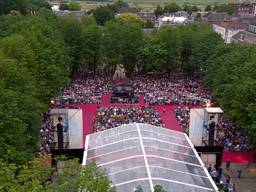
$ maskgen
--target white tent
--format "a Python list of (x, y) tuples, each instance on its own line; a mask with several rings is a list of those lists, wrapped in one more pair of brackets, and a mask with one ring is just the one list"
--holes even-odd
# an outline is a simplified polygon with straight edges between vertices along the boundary
[(120, 192), (132, 192), (137, 186), (141, 186), (145, 192), (153, 192), (153, 186), (160, 185), (169, 192), (207, 192), (211, 190), (217, 191), (217, 188), (191, 142), (186, 134), (147, 124), (134, 123), (91, 134), (86, 136), (84, 156), (83, 159), (83, 166), (95, 160), (97, 165), (106, 170), (110, 179)]
[(161, 18), (162, 22), (168, 22), (182, 24), (186, 22), (187, 18), (185, 17), (179, 16), (181, 17), (171, 16), (163, 16), (165, 17)]

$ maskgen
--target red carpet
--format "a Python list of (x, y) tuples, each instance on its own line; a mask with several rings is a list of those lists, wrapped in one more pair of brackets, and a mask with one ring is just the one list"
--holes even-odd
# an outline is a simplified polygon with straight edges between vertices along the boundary
[(108, 93), (102, 96), (102, 105), (105, 105), (110, 103), (111, 95), (113, 94), (110, 93)]
[(233, 163), (240, 163), (245, 164), (249, 162), (251, 163), (254, 162), (253, 153), (254, 152), (236, 152), (224, 151), (222, 157), (222, 162), (226, 162), (228, 158)]
[[(182, 131), (180, 127), (173, 111), (173, 107), (171, 106), (156, 106), (156, 110), (157, 110), (162, 120), (165, 125), (166, 128), (177, 131)], [(164, 114), (163, 110), (165, 107), (166, 111)]]
[(85, 140), (85, 136), (89, 134), (93, 133), (94, 121), (94, 117), (96, 112), (97, 106), (98, 105), (84, 105), (83, 107), (82, 105), (83, 113), (83, 136), (84, 134), (83, 140), (83, 144)]

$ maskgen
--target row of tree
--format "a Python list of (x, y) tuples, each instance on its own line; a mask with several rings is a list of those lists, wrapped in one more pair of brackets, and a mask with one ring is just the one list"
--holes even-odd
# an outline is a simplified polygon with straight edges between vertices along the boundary
[[(165, 13), (174, 13), (178, 11), (185, 11), (190, 14), (193, 12), (196, 12), (200, 11), (200, 7), (199, 9), (196, 5), (193, 5), (185, 3), (182, 7), (175, 3), (172, 3), (168, 4), (163, 7), (162, 8), (159, 4), (157, 7), (154, 12), (156, 16), (159, 16)], [(230, 4), (216, 4), (212, 7), (211, 5), (207, 5), (204, 10), (205, 11), (210, 11), (223, 12), (227, 13), (231, 15), (233, 12), (233, 6)]]
[(206, 84), (211, 90), (220, 105), (224, 110), (225, 114), (236, 124), (240, 126), (247, 134), (250, 138), (252, 143), (255, 147), (256, 141), (256, 73), (256, 59), (255, 61), (256, 47), (254, 46), (250, 46), (246, 47), (238, 45), (234, 45), (219, 45), (217, 49), (213, 50), (209, 56), (205, 61), (204, 79)]
[(37, 157), (28, 163), (28, 165), (18, 166), (16, 164), (8, 163), (0, 161), (0, 191), (11, 192), (15, 191), (22, 192), (26, 192), (30, 191), (37, 192), (81, 192), (85, 191), (90, 192), (116, 192), (115, 187), (112, 187), (106, 173), (102, 169), (98, 168), (94, 162), (82, 167), (77, 159), (61, 161), (57, 161), (62, 164), (60, 170), (53, 169), (51, 165), (51, 157), (48, 155), (42, 155)]
[(48, 4), (47, 0), (3, 0), (1, 1), (0, 2), (0, 15), (2, 15), (10, 13), (10, 11), (14, 11), (12, 10), (18, 11), (22, 14), (29, 14), (33, 11), (39, 11), (37, 10), (43, 7), (49, 9), (50, 9), (50, 5)]
[(188, 4), (185, 3), (182, 7), (175, 3), (169, 3), (171, 4), (167, 4), (163, 7), (162, 7), (159, 5), (157, 5), (157, 7), (154, 12), (156, 16), (159, 16), (165, 13), (174, 13), (178, 11), (183, 11), (181, 10), (188, 12), (190, 15), (192, 12), (196, 12), (200, 10), (196, 5), (192, 5)]
[(121, 8), (128, 7), (130, 6), (125, 2), (121, 1), (123, 0), (119, 0), (112, 4), (108, 4), (105, 6), (101, 6), (94, 9), (88, 11), (88, 14), (93, 16), (95, 19), (97, 24), (100, 25), (104, 25), (106, 21), (113, 21), (115, 20), (115, 16), (116, 12)]
[(81, 10), (81, 5), (79, 3), (75, 2), (68, 2), (70, 3), (66, 2), (68, 3), (60, 3), (59, 9), (62, 10), (71, 10), (72, 11)]
[(72, 59), (69, 55), (69, 49), (66, 45), (63, 35), (58, 28), (59, 22), (52, 13), (44, 9), (36, 16), (9, 15), (0, 17), (0, 78), (0, 132), (0, 157), (11, 162), (24, 163), (33, 156), (33, 152), (38, 150), (40, 119), (40, 113), (47, 109), (47, 106), (51, 97), (59, 93), (59, 88), (67, 83), (70, 72), (72, 68), (71, 63)]

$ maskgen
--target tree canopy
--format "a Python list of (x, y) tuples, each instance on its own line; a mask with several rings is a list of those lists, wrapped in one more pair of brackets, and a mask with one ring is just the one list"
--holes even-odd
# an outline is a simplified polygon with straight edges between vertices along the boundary
[(230, 15), (232, 15), (233, 11), (233, 8), (231, 4), (222, 4), (218, 5), (216, 4), (213, 8), (214, 11), (219, 12), (225, 12), (229, 14)]
[(105, 6), (101, 6), (101, 7), (96, 8), (93, 12), (92, 14), (96, 21), (98, 25), (104, 25), (106, 21), (113, 20), (114, 20), (114, 14), (109, 8)]
[(19, 11), (20, 13), (25, 15), (26, 14), (32, 9), (34, 10), (38, 10), (38, 9), (43, 7), (49, 9), (50, 7), (50, 6), (46, 0), (3, 0), (1, 1), (0, 2), (0, 15), (4, 15), (9, 13), (13, 10)]
[(116, 19), (118, 23), (124, 24), (127, 23), (135, 23), (139, 25), (142, 25), (142, 19), (138, 16), (134, 14), (130, 13), (126, 13), (124, 14), (123, 14), (117, 17), (117, 19)]
[[(52, 191), (61, 192), (78, 192), (76, 191), (101, 192), (103, 191), (108, 192), (114, 192), (117, 190), (115, 188), (110, 186), (111, 182), (109, 181), (107, 176), (105, 172), (101, 169), (94, 163), (89, 164), (83, 167), (80, 164), (77, 159), (70, 160), (64, 161), (64, 167), (60, 170), (57, 171), (51, 168), (51, 158), (47, 155), (37, 157), (32, 161), (30, 161), (28, 165), (18, 166), (14, 164), (10, 164), (0, 161), (0, 191), (12, 192), (13, 191), (25, 192), (30, 191), (41, 192), (43, 191), (48, 192)], [(51, 178), (49, 181), (49, 177)]]

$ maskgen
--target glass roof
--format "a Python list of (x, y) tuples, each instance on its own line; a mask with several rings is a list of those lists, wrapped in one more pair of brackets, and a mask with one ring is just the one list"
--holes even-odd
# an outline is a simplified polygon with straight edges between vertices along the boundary
[(217, 190), (217, 188), (203, 164), (187, 135), (183, 133), (147, 124), (138, 123), (134, 123), (91, 134), (86, 136), (84, 156), (83, 159), (83, 166), (95, 160), (98, 166), (106, 170), (110, 179), (120, 192), (132, 192), (137, 186), (141, 186), (145, 192), (153, 192), (153, 188), (156, 184), (163, 186), (166, 191), (171, 192), (207, 192), (210, 190)]

